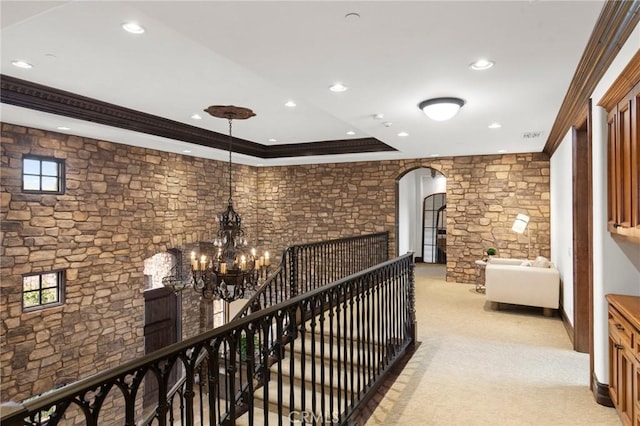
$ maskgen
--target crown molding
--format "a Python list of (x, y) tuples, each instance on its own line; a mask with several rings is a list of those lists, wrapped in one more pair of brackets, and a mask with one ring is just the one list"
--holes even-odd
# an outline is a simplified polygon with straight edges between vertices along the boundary
[(581, 120), (579, 116), (584, 110), (585, 106), (602, 77), (618, 53), (637, 25), (640, 20), (640, 0), (631, 1), (610, 1), (606, 2), (600, 14), (575, 72), (543, 150), (547, 155), (552, 156), (573, 124)]
[(632, 90), (634, 86), (640, 82), (640, 49), (639, 49), (629, 63), (607, 91), (599, 102), (598, 105), (602, 107), (608, 112), (612, 110), (620, 100), (621, 100)]
[[(7, 104), (137, 132), (148, 134), (227, 151), (229, 143), (226, 135), (139, 111), (112, 104), (66, 91), (5, 75), (0, 75), (0, 101)], [(346, 154), (372, 152), (395, 151), (395, 149), (374, 138), (366, 138), (289, 144), (265, 145), (234, 137), (233, 142), (233, 152), (266, 159), (304, 156)]]

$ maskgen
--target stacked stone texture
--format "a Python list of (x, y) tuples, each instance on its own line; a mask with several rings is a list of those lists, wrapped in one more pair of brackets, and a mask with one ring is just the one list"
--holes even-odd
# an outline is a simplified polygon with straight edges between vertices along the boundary
[(524, 258), (528, 256), (527, 237), (513, 232), (511, 227), (518, 212), (530, 215), (531, 256), (550, 256), (549, 173), (548, 157), (541, 153), (507, 155), (472, 156), (410, 160), (306, 165), (262, 168), (258, 170), (259, 192), (259, 207), (258, 215), (259, 231), (265, 246), (281, 247), (293, 244), (384, 231), (389, 231), (391, 236), (391, 252), (395, 255), (395, 246), (397, 181), (405, 174), (417, 168), (430, 167), (443, 173), (447, 179), (447, 280), (462, 283), (475, 283), (478, 277), (474, 261), (484, 257), (486, 248), (497, 247), (499, 256)]
[[(217, 229), (216, 215), (225, 208), (228, 197), (227, 163), (4, 124), (2, 128), (1, 184), (2, 272), (0, 303), (2, 326), (0, 330), (2, 401), (19, 400), (143, 355), (144, 289), (143, 260), (172, 248), (183, 248), (213, 237)], [(249, 241), (278, 254), (288, 245), (384, 231), (390, 231), (390, 254), (395, 255), (397, 181), (405, 174), (419, 167), (430, 167), (443, 173), (447, 179), (447, 280), (470, 284), (476, 280), (475, 260), (482, 258), (486, 247), (496, 246), (501, 257), (527, 257), (527, 238), (510, 231), (515, 215), (525, 212), (531, 217), (532, 255), (549, 256), (549, 160), (542, 153), (268, 167), (234, 166), (234, 203), (248, 231)], [(37, 195), (20, 193), (22, 156), (28, 154), (66, 159), (66, 192), (62, 195)], [(66, 298), (64, 305), (31, 312), (21, 312), (22, 275), (59, 269), (66, 270)], [(183, 294), (183, 337), (191, 336), (201, 329), (199, 297), (190, 290)]]
[[(1, 226), (2, 233), (1, 250), (0, 310), (2, 314), (2, 327), (0, 331), (2, 400), (20, 400), (52, 388), (121, 364), (144, 354), (144, 290), (143, 261), (157, 253), (210, 238), (217, 230), (216, 214), (226, 207), (228, 196), (227, 165), (223, 162), (195, 158), (124, 145), (10, 125), (5, 123), (2, 127)], [(64, 159), (66, 167), (66, 192), (61, 195), (25, 194), (21, 192), (22, 155), (37, 155)], [(63, 305), (30, 312), (22, 312), (21, 295), (23, 274), (65, 270), (65, 301)], [(238, 210), (242, 212), (249, 232), (253, 232), (255, 198), (243, 196), (255, 189), (255, 170), (238, 164), (233, 170), (238, 191), (245, 194), (236, 201)], [(190, 337), (200, 330), (198, 296), (192, 291), (184, 297), (187, 313), (192, 305), (198, 306), (193, 315), (183, 318), (183, 334)]]

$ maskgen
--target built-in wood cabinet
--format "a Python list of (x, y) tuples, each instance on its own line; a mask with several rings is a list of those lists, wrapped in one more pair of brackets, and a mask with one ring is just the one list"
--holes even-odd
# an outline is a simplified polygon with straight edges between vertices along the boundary
[(632, 60), (604, 97), (600, 103), (608, 112), (608, 187), (608, 230), (614, 235), (636, 242), (640, 243), (640, 149), (638, 141), (640, 137), (640, 54), (636, 54)]
[(619, 414), (623, 424), (630, 426), (640, 426), (640, 297), (621, 295), (607, 295), (606, 298), (609, 303), (608, 318), (609, 342), (608, 346), (609, 358), (609, 391), (611, 399)]

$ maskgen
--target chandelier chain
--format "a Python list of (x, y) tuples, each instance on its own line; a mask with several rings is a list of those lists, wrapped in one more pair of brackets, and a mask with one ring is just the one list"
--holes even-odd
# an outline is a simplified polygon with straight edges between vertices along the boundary
[(232, 120), (231, 116), (228, 117), (229, 129), (229, 198), (228, 200), (230, 204), (232, 201)]
[(219, 227), (216, 238), (212, 241), (198, 243), (199, 249), (191, 252), (191, 281), (187, 282), (179, 278), (175, 272), (163, 278), (163, 284), (178, 292), (189, 286), (201, 293), (204, 299), (220, 299), (229, 302), (245, 297), (247, 291), (251, 292), (258, 288), (266, 279), (269, 272), (270, 261), (269, 252), (265, 251), (260, 256), (254, 248), (248, 250), (241, 217), (234, 209), (232, 198), (233, 191), (232, 158), (233, 146), (232, 125), (234, 119), (246, 119), (255, 115), (250, 109), (228, 105), (214, 105), (205, 110), (215, 118), (227, 118), (229, 131), (228, 139), (229, 151), (228, 174), (229, 197), (227, 209), (218, 216)]

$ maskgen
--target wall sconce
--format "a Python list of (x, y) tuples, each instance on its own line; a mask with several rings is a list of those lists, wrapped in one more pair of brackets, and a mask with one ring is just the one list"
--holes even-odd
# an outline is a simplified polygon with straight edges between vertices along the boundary
[(518, 214), (512, 226), (512, 231), (513, 231), (519, 234), (523, 234), (527, 230), (527, 235), (528, 241), (527, 239), (528, 260), (531, 256), (530, 251), (531, 247), (530, 231), (528, 227), (528, 224), (530, 220), (530, 217), (524, 214)]
[(466, 103), (461, 98), (446, 97), (436, 98), (423, 101), (417, 106), (431, 119), (437, 121), (445, 121), (454, 117), (462, 106)]

